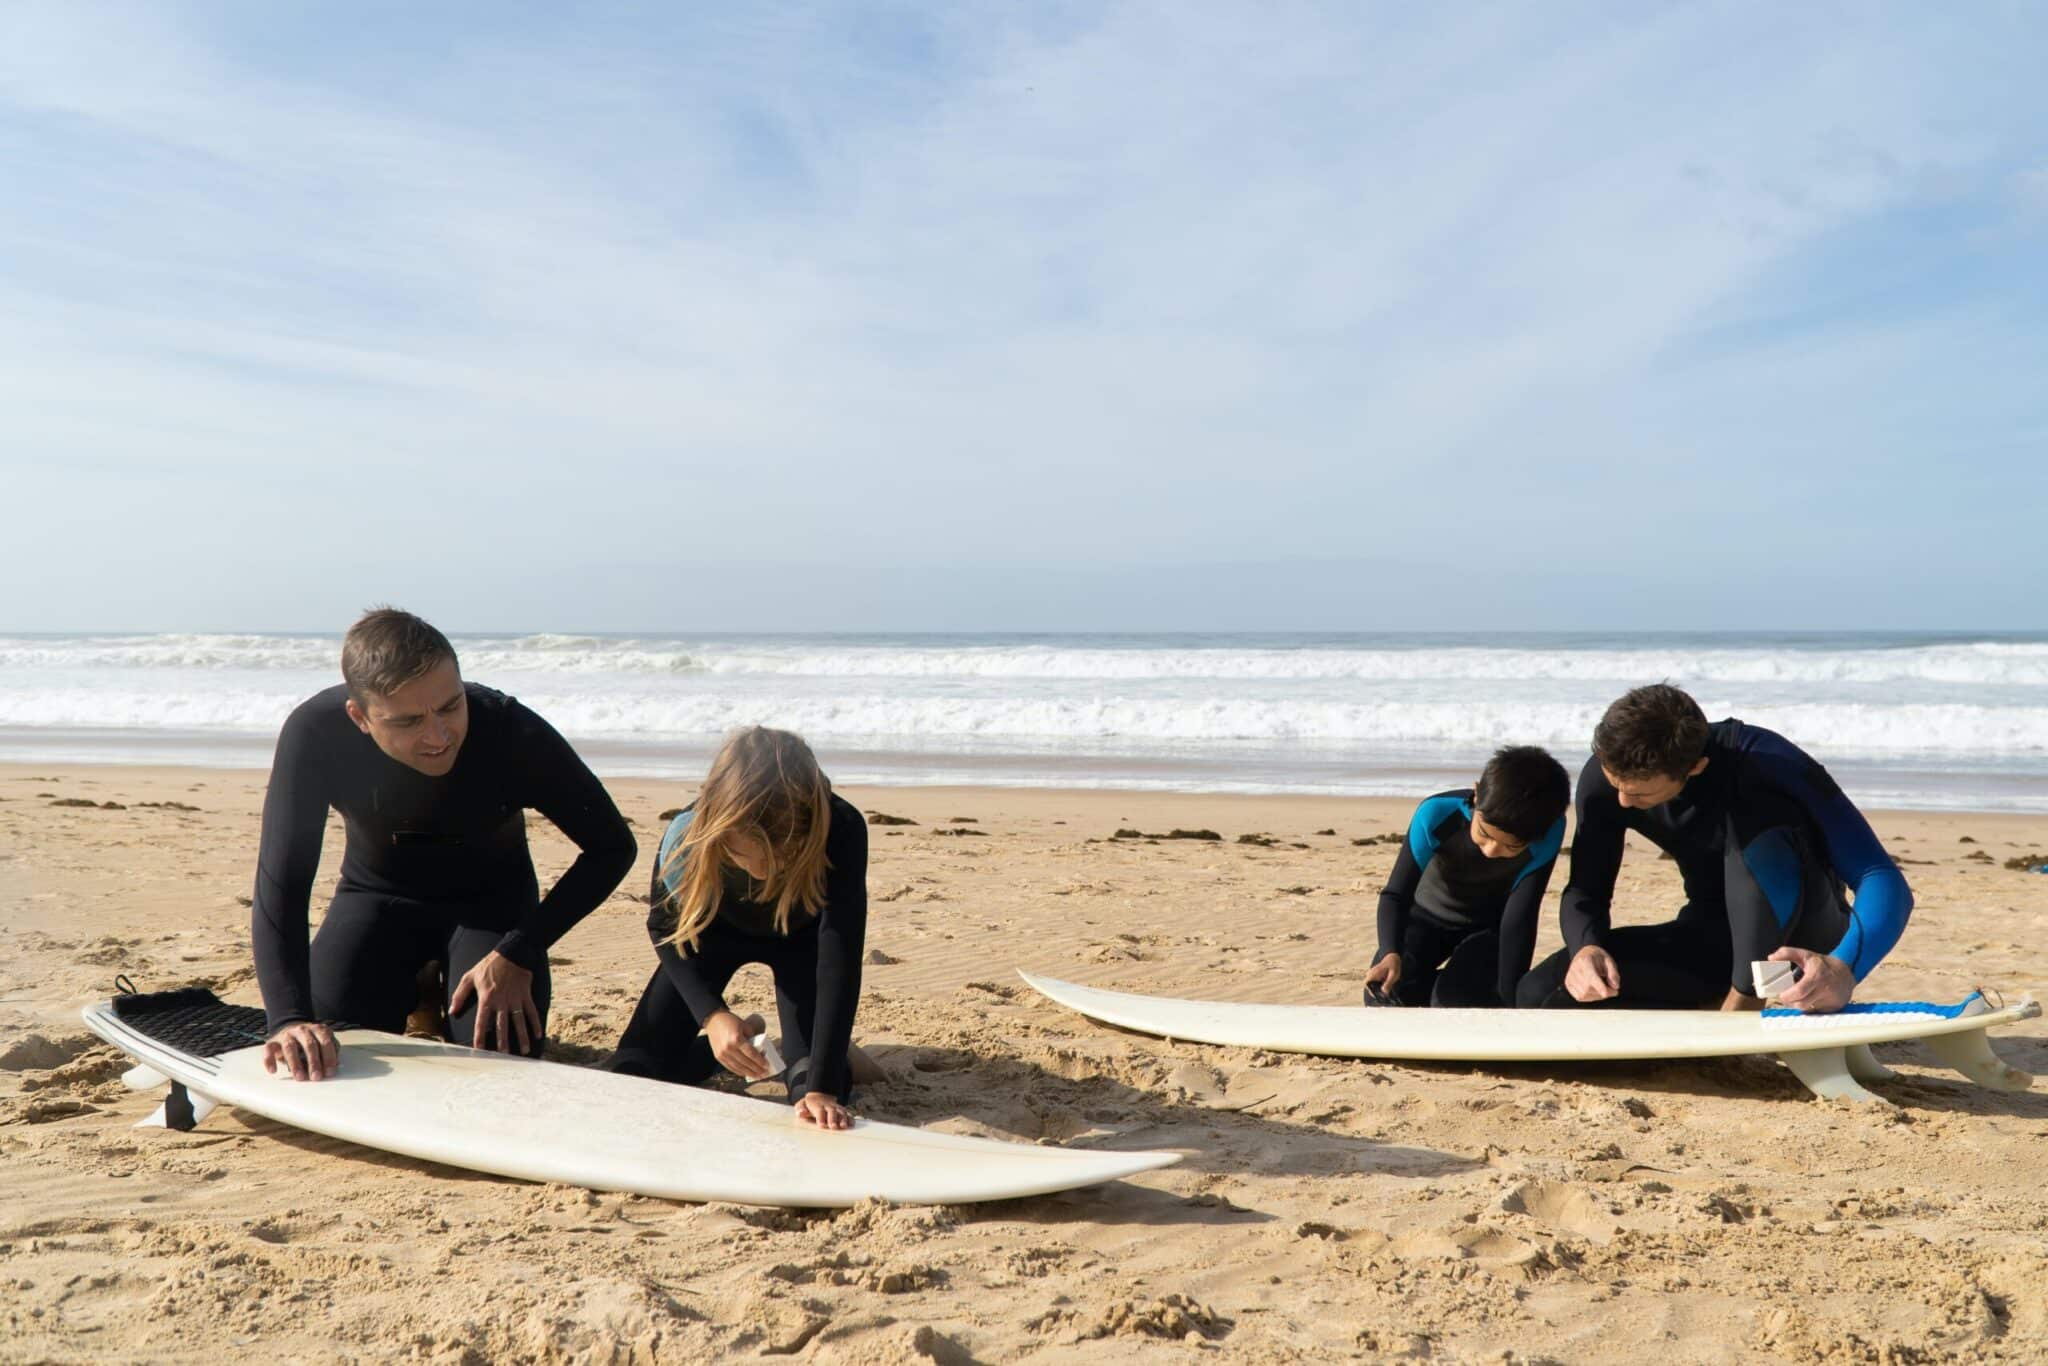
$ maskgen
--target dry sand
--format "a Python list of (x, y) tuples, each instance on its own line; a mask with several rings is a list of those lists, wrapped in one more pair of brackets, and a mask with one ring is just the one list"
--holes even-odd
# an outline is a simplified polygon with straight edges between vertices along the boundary
[[(123, 1090), (119, 1056), (83, 1033), (76, 1012), (124, 971), (147, 989), (198, 981), (253, 1003), (245, 910), (264, 774), (187, 769), (0, 769), (0, 1360), (691, 1360), (779, 1353), (810, 1361), (1243, 1360), (1885, 1361), (2048, 1359), (2048, 1093), (2005, 1095), (1966, 1086), (1910, 1044), (1884, 1048), (1896, 1111), (1817, 1101), (1767, 1058), (1647, 1065), (1476, 1067), (1377, 1065), (1178, 1044), (1102, 1029), (1022, 990), (1009, 969), (1025, 965), (1101, 985), (1236, 999), (1355, 1001), (1390, 847), (1352, 841), (1403, 828), (1408, 802), (945, 789), (854, 791), (855, 801), (920, 823), (873, 830), (871, 962), (857, 1029), (890, 1073), (864, 1097), (873, 1116), (1008, 1139), (1184, 1150), (1183, 1164), (1126, 1184), (988, 1206), (802, 1213), (681, 1205), (488, 1178), (380, 1154), (224, 1110), (192, 1134), (131, 1130), (155, 1099)], [(2002, 868), (2004, 858), (2048, 849), (2048, 817), (1890, 814), (1875, 821), (1919, 893), (1909, 934), (1864, 994), (1953, 999), (1978, 982), (2017, 992), (2048, 986), (2048, 878)], [(584, 1062), (604, 1055), (652, 964), (642, 925), (646, 851), (620, 893), (556, 947), (555, 1056)], [(1677, 904), (1673, 866), (1636, 845), (1623, 869), (1618, 920), (1659, 919)], [(687, 787), (624, 779), (610, 785), (646, 843)], [(2048, 1072), (2048, 1030), (2038, 1022), (2002, 1035), (2008, 1060)], [(1131, 828), (1212, 827), (1226, 843), (1106, 841)], [(536, 826), (544, 877), (566, 862), (565, 842)], [(749, 970), (736, 998), (767, 1005), (766, 980)], [(334, 827), (320, 886), (329, 886), (339, 851)]]

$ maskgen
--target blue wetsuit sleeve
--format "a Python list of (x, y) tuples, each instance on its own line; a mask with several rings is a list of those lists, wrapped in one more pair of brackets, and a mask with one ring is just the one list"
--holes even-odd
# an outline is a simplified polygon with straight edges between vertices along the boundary
[(602, 902), (625, 877), (637, 855), (637, 845), (629, 827), (604, 787), (563, 737), (538, 715), (513, 702), (509, 707), (521, 722), (519, 744), (531, 785), (526, 801), (579, 847), (578, 856), (539, 901), (496, 945), (497, 952), (531, 972), (545, 964), (547, 950)]
[(1626, 827), (1616, 795), (1595, 760), (1591, 760), (1582, 772), (1575, 797), (1577, 824), (1573, 840), (1570, 876), (1560, 902), (1560, 926), (1567, 949), (1574, 954), (1588, 945), (1604, 945), (1604, 937), (1611, 923), (1611, 900), (1623, 856)]
[(1500, 921), (1497, 989), (1504, 1004), (1513, 1005), (1519, 979), (1529, 971), (1539, 922), (1540, 906), (1562, 845), (1565, 823), (1561, 815), (1542, 839), (1530, 847), (1530, 861), (1519, 874), (1506, 899)]
[(262, 810), (256, 878), (251, 901), (251, 932), (256, 974), (271, 1034), (289, 1023), (315, 1020), (309, 953), (309, 903), (321, 853), (329, 801), (312, 716), (301, 709), (288, 719), (280, 734)]
[(1913, 895), (1903, 874), (1868, 823), (1820, 763), (1785, 741), (1789, 753), (1756, 756), (1771, 780), (1799, 801), (1822, 834), (1831, 867), (1853, 894), (1849, 928), (1830, 954), (1848, 965), (1860, 983), (1894, 947), (1902, 935), (1913, 905)]
[(695, 813), (686, 809), (673, 819), (658, 845), (650, 878), (648, 928), (664, 978), (676, 989), (700, 1027), (713, 1014), (730, 1009), (720, 991), (714, 989), (701, 972), (697, 960), (668, 940), (677, 927), (677, 914), (672, 897), (681, 881), (682, 865), (671, 861), (673, 852)]
[(818, 997), (813, 1032), (809, 1092), (837, 1096), (844, 1094), (853, 1021), (861, 988), (867, 909), (868, 830), (857, 810), (848, 818), (842, 808), (835, 817), (828, 847), (829, 866), (826, 882), (826, 905), (821, 914), (818, 937), (817, 978)]

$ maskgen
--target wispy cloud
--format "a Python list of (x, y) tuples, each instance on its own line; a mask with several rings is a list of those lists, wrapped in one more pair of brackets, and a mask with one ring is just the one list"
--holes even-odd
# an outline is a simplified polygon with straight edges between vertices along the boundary
[[(1786, 478), (1812, 499), (1879, 463), (1897, 486), (1826, 537), (1894, 575), (1874, 554), (1956, 486), (1932, 467), (1945, 435), (2040, 492), (2042, 462), (1998, 439), (2042, 432), (2040, 323), (2009, 308), (2011, 288), (2042, 288), (2018, 241), (1969, 263), (1929, 255), (1915, 216), (1953, 211), (1974, 227), (2029, 200), (2047, 106), (2026, 68), (2045, 26), (2021, 10), (1962, 29), (1919, 9), (1652, 10), (1089, 7), (1018, 14), (1005, 9), (388, 12), (377, 33), (321, 33), (309, 17), (156, 5), (121, 12), (50, 5), (0, 13), (0, 173), (26, 190), (0, 199), (0, 461), (43, 515), (0, 558), (10, 578), (92, 542), (96, 557), (38, 621), (126, 619), (140, 568), (223, 614), (286, 611), (336, 573), (362, 573), (367, 532), (409, 548), (386, 592), (430, 592), (475, 566), (585, 583), (615, 561), (1097, 565), (1374, 555), (1421, 566), (1453, 553), (1479, 583), (1590, 536), (1634, 568), (1669, 545), (1668, 522), (1643, 510), (1683, 505), (1697, 554), (1797, 570), (1801, 528), (1832, 513), (1739, 491)], [(1883, 271), (1938, 272), (1913, 300), (1870, 301)], [(628, 617), (661, 621), (666, 590), (623, 583)], [(257, 600), (234, 572), (252, 558), (277, 566)]]

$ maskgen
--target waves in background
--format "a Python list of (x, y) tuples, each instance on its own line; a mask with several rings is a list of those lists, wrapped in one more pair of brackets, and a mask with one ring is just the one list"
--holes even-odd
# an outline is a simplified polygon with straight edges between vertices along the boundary
[[(1447, 635), (593, 637), (544, 635), (458, 637), (465, 676), (516, 694), (573, 738), (601, 771), (694, 777), (724, 731), (758, 721), (806, 733), (840, 781), (1131, 786), (1210, 790), (1413, 794), (1470, 777), (1491, 747), (1508, 742), (1545, 743), (1576, 768), (1601, 709), (1625, 687), (1666, 678), (1693, 691), (1711, 717), (1733, 714), (1783, 732), (1819, 756), (1865, 804), (2048, 810), (2048, 637)], [(300, 699), (337, 680), (338, 636), (248, 635), (0, 636), (0, 758), (264, 765), (279, 723)]]

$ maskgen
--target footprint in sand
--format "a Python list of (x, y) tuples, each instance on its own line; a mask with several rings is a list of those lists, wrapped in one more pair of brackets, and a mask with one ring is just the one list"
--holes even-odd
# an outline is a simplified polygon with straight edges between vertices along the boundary
[(1388, 1247), (1391, 1254), (1404, 1259), (1474, 1261), (1495, 1271), (1535, 1276), (1551, 1268), (1552, 1263), (1542, 1247), (1502, 1229), (1481, 1225), (1446, 1229), (1418, 1230), (1395, 1238)]
[(1505, 1212), (1525, 1215), (1555, 1230), (1566, 1232), (1600, 1243), (1608, 1242), (1618, 1229), (1617, 1221), (1602, 1202), (1588, 1192), (1564, 1183), (1531, 1180), (1518, 1183), (1501, 1197), (1497, 1207)]

